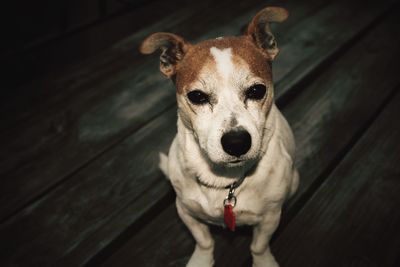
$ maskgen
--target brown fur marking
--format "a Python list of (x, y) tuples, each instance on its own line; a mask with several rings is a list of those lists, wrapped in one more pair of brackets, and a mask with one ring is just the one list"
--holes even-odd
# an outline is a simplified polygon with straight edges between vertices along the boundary
[(186, 88), (184, 87), (194, 82), (197, 78), (202, 68), (208, 64), (215, 64), (213, 57), (210, 52), (211, 47), (215, 47), (221, 49), (232, 48), (232, 59), (235, 64), (242, 64), (242, 60), (245, 61), (253, 74), (262, 78), (268, 81), (272, 80), (272, 76), (270, 64), (271, 59), (267, 56), (254, 44), (249, 36), (241, 36), (239, 37), (227, 37), (209, 40), (204, 41), (190, 47), (182, 61), (178, 63), (176, 73), (175, 82), (178, 94), (186, 93), (185, 91), (192, 88)]

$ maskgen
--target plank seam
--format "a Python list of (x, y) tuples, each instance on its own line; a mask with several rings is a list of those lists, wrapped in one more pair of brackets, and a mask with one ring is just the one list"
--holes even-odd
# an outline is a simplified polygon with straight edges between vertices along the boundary
[(96, 254), (92, 257), (87, 259), (87, 261), (83, 263), (82, 267), (94, 267), (99, 266), (109, 258), (121, 248), (128, 240), (142, 229), (145, 225), (150, 220), (170, 205), (172, 204), (175, 199), (175, 193), (173, 190), (169, 190), (160, 200), (142, 215), (137, 220), (118, 235), (108, 244)]
[[(141, 2), (137, 4), (128, 5), (128, 8), (117, 11), (103, 18), (99, 18), (94, 21), (87, 23), (83, 24), (77, 28), (64, 31), (61, 35), (57, 36), (52, 35), (52, 36), (32, 42), (27, 46), (23, 47), (18, 51), (13, 51), (7, 52), (1, 55), (0, 58), (4, 59), (6, 57), (14, 56), (17, 54), (28, 53), (32, 50), (36, 49), (41, 46), (45, 46), (56, 42), (65, 39), (65, 40), (72, 36), (76, 34), (87, 30), (92, 27), (111, 21), (121, 16), (126, 15), (132, 12), (135, 12), (135, 8), (149, 6), (154, 3), (155, 2), (150, 3)], [(101, 14), (102, 16), (106, 14)], [(160, 1), (155, 1), (156, 2)]]
[[(368, 32), (370, 26), (383, 19), (383, 18), (388, 11), (385, 11), (364, 28), (354, 35), (315, 67), (298, 81), (291, 86), (290, 90), (285, 91), (277, 100), (278, 105), (286, 106), (292, 100), (302, 92), (302, 89), (312, 82), (330, 65), (334, 62), (334, 57), (353, 46), (357, 41), (360, 38)], [(38, 201), (61, 184), (80, 171), (88, 165), (102, 156), (115, 146), (121, 143), (134, 133), (152, 122), (161, 114), (170, 110), (175, 107), (175, 103), (172, 103), (164, 109), (125, 134), (95, 155), (90, 159), (83, 163), (66, 175), (58, 182), (49, 188), (32, 200), (34, 203)], [(119, 240), (119, 242), (123, 242), (123, 236), (126, 232), (130, 232), (136, 227), (135, 231), (143, 227), (144, 222), (166, 206), (170, 204), (172, 192), (172, 189), (165, 195), (159, 201), (141, 216), (135, 223), (128, 227), (128, 230), (122, 232), (115, 240)], [(344, 150), (348, 147), (348, 152), (344, 151), (343, 157), (351, 150), (353, 145), (357, 144), (357, 139), (351, 140)], [(102, 255), (97, 255), (92, 258), (87, 263), (97, 263), (102, 259)], [(12, 217), (21, 210), (24, 209), (31, 204), (26, 204), (1, 222), (2, 223)], [(379, 114), (375, 114), (371, 117), (372, 121), (368, 125), (369, 121), (364, 125), (367, 131), (374, 120)], [(107, 250), (119, 244), (112, 241), (104, 250)], [(355, 136), (359, 135), (362, 136), (365, 132), (357, 132)], [(378, 109), (379, 112), (385, 108), (380, 106)], [(340, 164), (341, 160), (339, 156), (338, 160), (338, 164)], [(310, 198), (316, 192), (311, 192)], [(390, 99), (386, 99), (382, 102), (388, 101), (389, 103)], [(305, 204), (310, 199), (305, 199)], [(335, 167), (333, 164), (331, 172)], [(315, 191), (318, 189), (319, 185), (317, 185)], [(395, 94), (392, 90), (390, 94)], [(313, 183), (310, 189), (315, 185)], [(297, 201), (301, 202), (302, 198)], [(330, 172), (327, 173), (327, 177), (330, 173)]]
[[(378, 108), (377, 110), (355, 134), (346, 146), (338, 154), (331, 163), (311, 185), (309, 189), (303, 195), (293, 206), (286, 216), (287, 220), (282, 220), (278, 229), (272, 240), (273, 241), (296, 214), (301, 210), (301, 206), (304, 206), (316, 191), (321, 184), (325, 181), (324, 176), (328, 177), (344, 158), (346, 154), (350, 152), (353, 147), (369, 128), (384, 109), (385, 106), (390, 103), (391, 99), (395, 96), (400, 86), (400, 85), (395, 86)], [(368, 31), (379, 26), (379, 25), (387, 15), (391, 13), (400, 3), (396, 2), (369, 24), (349, 41), (331, 55), (329, 57), (330, 61), (332, 61), (337, 55), (349, 49), (357, 43), (356, 41), (368, 33)], [(281, 107), (286, 106), (294, 97), (300, 93), (299, 91), (309, 84), (320, 74), (322, 70), (319, 66), (314, 69), (320, 69), (319, 73), (313, 70), (306, 78), (308, 82), (302, 80), (294, 84), (294, 88), (298, 88), (297, 92), (291, 92), (291, 90), (282, 95), (283, 99), (280, 103)], [(327, 59), (321, 63), (325, 69), (332, 63)], [(314, 73), (314, 75), (310, 74)]]
[[(356, 145), (384, 110), (385, 108), (392, 100), (396, 95), (400, 89), (400, 83), (389, 93), (375, 112), (365, 123), (354, 135), (350, 140), (346, 146), (340, 151), (332, 161), (322, 172), (314, 181), (298, 200), (290, 207), (290, 210), (284, 210), (280, 223), (277, 230), (274, 233), (271, 239), (270, 244), (272, 246), (276, 240), (290, 223), (302, 210), (317, 192), (320, 187), (329, 177), (336, 169)], [(252, 261), (250, 256), (244, 263), (240, 265), (241, 267), (250, 266)]]
[(350, 140), (346, 146), (340, 151), (332, 161), (314, 181), (298, 200), (285, 215), (276, 233), (271, 240), (272, 244), (277, 237), (292, 220), (304, 207), (316, 193), (321, 185), (325, 182), (346, 157), (353, 149), (369, 129), (384, 110), (387, 105), (392, 101), (398, 92), (400, 88), (400, 84), (394, 87), (382, 102), (375, 112), (358, 130)]
[[(340, 163), (347, 153), (350, 152), (361, 136), (366, 132), (396, 93), (396, 89), (393, 89), (383, 101), (377, 110), (355, 134), (346, 146), (336, 156), (328, 166), (321, 174), (311, 185), (305, 193), (293, 206), (290, 212), (285, 215), (285, 219), (282, 220), (278, 229), (271, 240), (271, 244), (280, 233), (302, 208), (312, 197), (322, 183), (326, 180), (324, 177), (328, 177)], [(303, 89), (314, 81), (323, 72), (332, 64), (339, 55), (350, 49), (356, 44), (358, 40), (365, 36), (372, 28), (378, 27), (379, 23), (390, 13), (392, 7), (390, 6), (373, 20), (347, 41), (334, 51), (311, 71), (305, 75), (303, 78), (292, 85), (290, 90), (286, 90), (276, 101), (277, 105), (281, 108), (286, 106), (296, 97), (301, 93)], [(125, 241), (130, 239), (134, 234), (133, 229), (137, 232), (144, 227), (147, 220), (156, 216), (160, 211), (171, 203), (164, 203), (168, 201), (173, 202), (173, 194), (169, 193), (161, 199), (137, 221), (136, 221), (126, 230), (121, 233), (107, 246), (96, 255), (87, 261), (84, 267), (88, 267), (97, 266), (117, 251)], [(245, 266), (248, 266), (247, 261)]]
[[(391, 11), (400, 3), (394, 3), (388, 6), (386, 10), (379, 15), (371, 22), (364, 27), (357, 33), (346, 42), (343, 43), (340, 47), (335, 50), (312, 70), (304, 75), (301, 79), (290, 85), (291, 90), (283, 90), (283, 93), (276, 99), (276, 103), (279, 108), (283, 108), (301, 93), (302, 89), (303, 89), (310, 84), (320, 75), (332, 64), (333, 64), (336, 58), (350, 49), (356, 44), (358, 40), (364, 37), (371, 29), (376, 28)], [(281, 81), (276, 84), (276, 88), (281, 85), (285, 86), (284, 84), (285, 80), (291, 79), (292, 71), (281, 80)], [(293, 71), (297, 70), (295, 68)]]
[(175, 102), (166, 107), (158, 113), (151, 117), (146, 121), (137, 125), (137, 127), (135, 127), (119, 138), (107, 146), (97, 154), (95, 155), (89, 160), (83, 163), (66, 175), (56, 183), (51, 186), (45, 190), (40, 194), (31, 199), (31, 201), (23, 205), (19, 208), (14, 211), (0, 221), (0, 225), (7, 223), (7, 221), (11, 219), (19, 213), (25, 209), (33, 204), (38, 202), (48, 194), (67, 181), (71, 177), (78, 173), (83, 169), (112, 149), (116, 146), (124, 141), (133, 134), (139, 131), (158, 117), (159, 115), (167, 112), (175, 106)]

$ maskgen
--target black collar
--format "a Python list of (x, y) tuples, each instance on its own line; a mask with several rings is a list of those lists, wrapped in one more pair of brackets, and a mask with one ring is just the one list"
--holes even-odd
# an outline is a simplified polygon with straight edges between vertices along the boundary
[(244, 176), (232, 183), (227, 185), (228, 186), (217, 186), (208, 184), (203, 181), (197, 176), (196, 179), (199, 184), (203, 186), (208, 188), (220, 190), (231, 189), (235, 189), (237, 188), (242, 184), (246, 177), (246, 175), (244, 175)]

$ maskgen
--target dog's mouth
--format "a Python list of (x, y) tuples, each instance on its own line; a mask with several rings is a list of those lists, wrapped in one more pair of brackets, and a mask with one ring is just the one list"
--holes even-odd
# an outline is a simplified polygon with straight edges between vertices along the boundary
[(246, 160), (242, 159), (234, 159), (236, 160), (229, 161), (225, 163), (227, 167), (239, 167), (245, 164)]

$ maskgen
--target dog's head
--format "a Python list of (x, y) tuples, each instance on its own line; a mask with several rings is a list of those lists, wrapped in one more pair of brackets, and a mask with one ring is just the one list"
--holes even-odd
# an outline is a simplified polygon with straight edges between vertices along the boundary
[(274, 36), (270, 31), (269, 22), (280, 22), (286, 19), (288, 15), (286, 9), (275, 7), (267, 7), (259, 12), (250, 23), (244, 36), (236, 37), (223, 37), (202, 42), (194, 45), (187, 42), (183, 38), (171, 33), (155, 33), (145, 39), (140, 48), (142, 53), (149, 54), (161, 49), (160, 64), (160, 69), (163, 74), (172, 79), (176, 86), (179, 115), (183, 123), (187, 128), (192, 130), (202, 151), (213, 163), (228, 166), (239, 166), (250, 160), (255, 160), (260, 157), (266, 117), (273, 103), (273, 89), (271, 63), (279, 52)]

